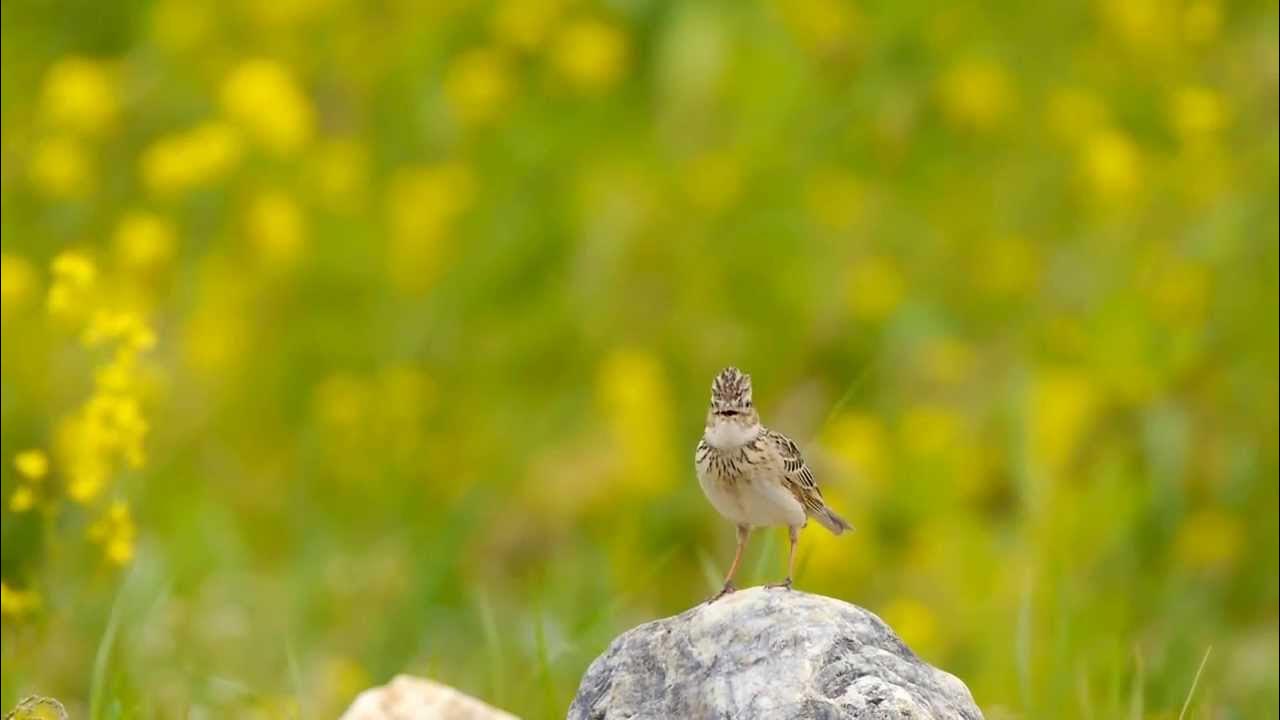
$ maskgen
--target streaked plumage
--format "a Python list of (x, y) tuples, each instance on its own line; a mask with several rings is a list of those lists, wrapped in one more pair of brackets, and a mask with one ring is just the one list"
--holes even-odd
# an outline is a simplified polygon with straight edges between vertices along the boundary
[(750, 376), (730, 366), (721, 372), (713, 382), (711, 401), (704, 432), (695, 452), (695, 463), (700, 484), (706, 496), (719, 513), (739, 526), (738, 553), (721, 594), (732, 591), (732, 576), (751, 528), (779, 525), (789, 526), (792, 550), (787, 579), (783, 584), (789, 587), (791, 580), (790, 568), (799, 531), (810, 516), (836, 535), (852, 527), (825, 504), (813, 474), (796, 443), (784, 435), (762, 425), (752, 401)]

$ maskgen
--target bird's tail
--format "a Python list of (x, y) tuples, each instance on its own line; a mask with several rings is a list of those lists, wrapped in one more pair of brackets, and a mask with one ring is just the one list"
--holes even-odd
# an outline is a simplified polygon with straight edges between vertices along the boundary
[(828, 507), (824, 507), (818, 512), (812, 513), (812, 517), (835, 535), (839, 535), (848, 530), (853, 530), (853, 526), (840, 516)]

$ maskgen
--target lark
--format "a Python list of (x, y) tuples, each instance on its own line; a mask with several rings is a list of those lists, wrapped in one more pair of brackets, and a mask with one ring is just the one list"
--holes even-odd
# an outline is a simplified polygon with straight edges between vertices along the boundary
[(697, 447), (695, 461), (699, 482), (705, 495), (718, 512), (737, 525), (737, 549), (721, 591), (708, 601), (713, 602), (736, 589), (733, 580), (751, 531), (755, 528), (786, 525), (790, 542), (786, 577), (783, 581), (765, 586), (790, 589), (793, 581), (794, 559), (800, 531), (811, 517), (837, 536), (853, 527), (826, 505), (813, 475), (795, 442), (784, 435), (764, 427), (753, 404), (751, 378), (734, 367), (725, 368), (714, 380), (704, 433)]

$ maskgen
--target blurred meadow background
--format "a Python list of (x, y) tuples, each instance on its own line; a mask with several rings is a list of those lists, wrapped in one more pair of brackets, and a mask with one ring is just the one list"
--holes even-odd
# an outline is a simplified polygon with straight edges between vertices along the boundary
[[(427, 675), (530, 718), (562, 717), (587, 664), (622, 629), (688, 608), (713, 592), (733, 552), (733, 530), (702, 498), (691, 466), (714, 372), (731, 363), (753, 374), (764, 418), (805, 447), (829, 498), (858, 528), (839, 540), (813, 527), (802, 536), (797, 586), (858, 603), (885, 617), (924, 658), (962, 677), (991, 718), (1277, 717), (1277, 3), (1173, 0), (968, 4), (613, 0), (112, 2), (8, 0), (3, 5), (3, 433), (3, 708), (32, 692), (60, 697), (78, 718), (334, 717), (362, 689), (403, 671)], [(775, 581), (784, 567), (782, 530), (755, 535), (743, 581)]]

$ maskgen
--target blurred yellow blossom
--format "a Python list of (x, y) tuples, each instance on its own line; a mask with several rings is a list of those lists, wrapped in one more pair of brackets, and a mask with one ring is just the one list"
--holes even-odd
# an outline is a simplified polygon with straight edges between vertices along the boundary
[(1133, 50), (1147, 51), (1166, 48), (1175, 36), (1176, 12), (1162, 0), (1101, 0), (1099, 4), (1104, 25)]
[(1173, 93), (1169, 103), (1169, 116), (1172, 127), (1184, 142), (1195, 142), (1212, 136), (1222, 130), (1227, 123), (1228, 113), (1221, 95), (1210, 89), (1196, 86), (1181, 87)]
[(40, 141), (32, 148), (28, 169), (30, 179), (36, 190), (52, 198), (73, 198), (82, 197), (90, 191), (94, 184), (94, 164), (81, 143), (68, 137), (55, 136)]
[(1228, 513), (1218, 509), (1206, 508), (1197, 511), (1186, 519), (1179, 528), (1176, 543), (1177, 558), (1186, 566), (1198, 570), (1221, 570), (1231, 567), (1240, 557), (1245, 545), (1244, 531), (1239, 520)]
[(145, 184), (153, 191), (161, 193), (173, 193), (185, 191), (218, 180), (232, 170), (239, 162), (242, 151), (240, 136), (229, 125), (215, 122), (208, 122), (186, 131), (161, 137), (145, 149), (140, 158), (140, 171)]
[(1031, 435), (1030, 439), (1032, 458), (1052, 472), (1064, 468), (1085, 436), (1099, 410), (1101, 402), (1100, 394), (1090, 377), (1082, 371), (1071, 369), (1050, 369), (1042, 372), (1033, 385), (1030, 395)]
[(1167, 323), (1177, 326), (1199, 326), (1207, 316), (1210, 293), (1210, 278), (1208, 268), (1195, 262), (1181, 259), (1165, 263), (1155, 270), (1149, 286), (1149, 296), (1152, 302), (1155, 315)]
[(1056, 139), (1064, 142), (1075, 143), (1081, 142), (1093, 134), (1109, 126), (1109, 113), (1106, 104), (1093, 92), (1087, 89), (1075, 87), (1056, 88), (1048, 99), (1045, 120), (1050, 131)]
[(669, 433), (672, 423), (670, 395), (662, 367), (657, 357), (645, 351), (636, 349), (621, 349), (613, 352), (603, 361), (597, 373), (596, 388), (607, 426), (619, 451), (622, 479), (628, 486), (647, 492), (659, 492), (672, 482), (672, 451)]
[(311, 170), (308, 174), (312, 187), (326, 208), (338, 212), (353, 212), (363, 207), (366, 200), (368, 180), (370, 172), (370, 160), (367, 148), (355, 138), (333, 138), (321, 143), (310, 156)]
[(89, 526), (87, 533), (90, 540), (101, 546), (105, 558), (113, 565), (122, 566), (128, 563), (133, 557), (136, 531), (132, 515), (127, 504), (121, 499), (112, 502), (102, 516)]
[(875, 256), (856, 261), (846, 282), (845, 296), (854, 315), (860, 319), (872, 321), (881, 321), (889, 316), (897, 309), (903, 298), (906, 291), (905, 282), (894, 259), (885, 256)]
[(265, 27), (277, 30), (298, 24), (323, 13), (333, 5), (334, 0), (277, 0), (273, 2), (257, 2), (253, 0), (245, 0), (240, 3), (241, 11), (255, 22)]
[(872, 415), (864, 413), (848, 412), (840, 415), (832, 421), (826, 430), (824, 444), (838, 461), (844, 464), (843, 474), (854, 477), (860, 480), (864, 478), (873, 486), (883, 486), (889, 479), (889, 455), (887, 451), (886, 434), (881, 421)]
[(47, 306), (50, 313), (62, 317), (73, 317), (83, 312), (93, 290), (97, 275), (96, 266), (90, 258), (82, 253), (73, 251), (67, 251), (55, 256), (51, 263), (52, 282), (49, 288), (47, 298)]
[(502, 42), (525, 52), (533, 51), (544, 43), (563, 10), (564, 0), (502, 0), (495, 9), (491, 22), (493, 33)]
[(226, 77), (221, 90), (221, 103), (227, 115), (239, 123), (260, 143), (270, 151), (283, 155), (295, 153), (310, 141), (313, 132), (314, 114), (310, 101), (288, 68), (276, 62), (265, 59), (255, 59), (242, 62)]
[(993, 129), (1012, 109), (1016, 101), (1014, 89), (1004, 66), (992, 60), (970, 60), (953, 67), (941, 77), (939, 88), (939, 94), (944, 114), (953, 124), (961, 128), (982, 131)]
[(471, 205), (474, 193), (474, 176), (469, 167), (459, 163), (444, 163), (439, 165), (402, 169), (393, 176), (387, 194), (387, 210), (391, 244), (389, 256), (392, 279), (401, 290), (420, 293), (432, 284), (442, 268), (446, 249), (444, 242), (456, 219)]
[(14, 458), (14, 466), (20, 476), (26, 479), (36, 481), (43, 479), (47, 475), (49, 468), (49, 460), (44, 451), (37, 449), (21, 451)]
[(312, 401), (313, 411), (321, 422), (331, 430), (340, 433), (350, 433), (367, 424), (367, 420), (376, 404), (372, 389), (366, 381), (346, 373), (335, 373), (326, 378), (314, 388)]
[(509, 103), (514, 90), (511, 65), (502, 51), (492, 48), (477, 48), (462, 53), (453, 61), (448, 69), (444, 83), (444, 92), (454, 116), (464, 123), (479, 125), (494, 122)]
[(730, 206), (740, 193), (742, 182), (742, 173), (741, 164), (735, 156), (727, 152), (709, 152), (697, 155), (690, 162), (683, 176), (685, 192), (693, 204), (699, 208), (709, 212), (718, 212)]
[(900, 596), (891, 600), (885, 607), (882, 613), (884, 619), (901, 637), (905, 642), (917, 652), (927, 654), (936, 649), (935, 644), (938, 638), (938, 626), (936, 615), (928, 605), (912, 597)]
[(51, 66), (45, 75), (42, 98), (42, 107), (45, 114), (54, 125), (67, 129), (88, 134), (102, 133), (113, 125), (119, 113), (118, 91), (112, 70), (105, 63), (80, 57), (68, 57), (58, 61)]
[(40, 594), (33, 590), (19, 590), (12, 587), (6, 582), (0, 582), (0, 614), (7, 618), (16, 619), (20, 618), (39, 608), (41, 604)]
[(38, 282), (36, 271), (30, 261), (23, 257), (0, 252), (0, 318), (6, 321), (36, 293)]
[(250, 242), (257, 253), (267, 264), (278, 267), (290, 266), (295, 263), (302, 253), (306, 242), (306, 220), (302, 210), (288, 194), (275, 190), (255, 194), (246, 213), (246, 229)]
[(1080, 155), (1079, 165), (1081, 173), (1090, 190), (1103, 202), (1127, 200), (1138, 190), (1142, 179), (1142, 160), (1138, 148), (1128, 136), (1116, 130), (1104, 130), (1092, 134), (1086, 141)]
[(831, 231), (842, 231), (851, 229), (860, 216), (863, 207), (865, 192), (863, 185), (852, 173), (840, 168), (827, 168), (814, 173), (809, 181), (806, 196), (806, 204), (810, 215), (819, 226)]
[(146, 273), (154, 271), (168, 264), (174, 256), (176, 241), (176, 230), (168, 219), (153, 212), (137, 210), (125, 213), (117, 225), (113, 239), (117, 261), (122, 267), (135, 272)]
[(810, 53), (827, 58), (838, 57), (847, 54), (856, 47), (856, 34), (861, 23), (854, 5), (840, 0), (781, 0), (777, 4), (787, 28), (799, 44)]
[(618, 82), (627, 70), (629, 59), (629, 44), (627, 36), (622, 29), (610, 23), (591, 19), (580, 19), (567, 24), (557, 35), (552, 53), (553, 67), (576, 89), (586, 92), (599, 92), (609, 89)]

